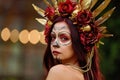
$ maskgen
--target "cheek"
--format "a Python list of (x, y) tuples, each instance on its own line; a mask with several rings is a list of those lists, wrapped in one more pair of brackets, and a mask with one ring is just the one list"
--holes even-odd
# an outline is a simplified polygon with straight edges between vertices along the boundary
[(62, 51), (64, 55), (68, 56), (69, 57), (73, 56), (74, 55), (74, 51), (73, 50), (72, 45), (67, 46), (63, 47)]

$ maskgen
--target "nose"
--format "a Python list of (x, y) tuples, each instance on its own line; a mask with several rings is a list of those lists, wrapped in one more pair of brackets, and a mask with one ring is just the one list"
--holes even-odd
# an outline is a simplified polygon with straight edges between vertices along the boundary
[(57, 41), (57, 40), (52, 43), (53, 47), (59, 48), (60, 46)]

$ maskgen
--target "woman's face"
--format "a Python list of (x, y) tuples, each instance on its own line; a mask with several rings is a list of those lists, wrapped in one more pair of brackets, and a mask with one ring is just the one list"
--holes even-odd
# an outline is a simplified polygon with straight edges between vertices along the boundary
[(70, 36), (71, 33), (68, 26), (65, 22), (59, 22), (55, 24), (52, 30), (51, 35), (52, 40), (51, 41), (51, 52), (53, 56), (53, 58), (59, 59), (63, 61), (62, 62), (68, 63), (75, 60), (73, 59), (76, 59), (75, 56), (75, 54), (72, 47), (71, 34)]

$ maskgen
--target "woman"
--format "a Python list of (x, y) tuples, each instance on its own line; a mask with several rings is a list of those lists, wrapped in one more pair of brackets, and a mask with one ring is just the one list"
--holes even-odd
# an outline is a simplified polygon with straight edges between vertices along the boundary
[[(98, 56), (97, 52), (91, 53), (86, 53), (83, 46), (80, 41), (79, 34), (77, 27), (76, 28), (72, 21), (67, 18), (58, 17), (54, 22), (52, 26), (48, 35), (48, 45), (45, 54), (44, 59), (44, 63), (46, 67), (49, 72), (46, 80), (102, 80), (100, 70), (98, 64)], [(83, 67), (85, 67), (85, 69), (80, 69)], [(92, 60), (92, 64), (91, 66), (91, 62)], [(91, 60), (89, 59), (92, 58)], [(88, 64), (87, 66), (85, 65)], [(56, 65), (57, 64), (59, 65)]]
[[(108, 5), (109, 1), (107, 0), (104, 1), (105, 6), (104, 7), (102, 3), (101, 5), (103, 6), (99, 6), (92, 14), (92, 11), (90, 10), (95, 3), (97, 1), (85, 0), (77, 0), (77, 2), (72, 2), (72, 0), (52, 0), (52, 1), (54, 5), (53, 7), (48, 1), (44, 0), (45, 2), (48, 6), (45, 11), (40, 8), (36, 7), (38, 6), (33, 5), (35, 9), (41, 16), (45, 18), (46, 19), (37, 19), (41, 24), (45, 25), (45, 41), (47, 42), (47, 46), (46, 51), (44, 57), (44, 64), (48, 74), (46, 78), (46, 80), (103, 80), (102, 74), (101, 74), (99, 66), (99, 60), (97, 48), (98, 48), (98, 43), (100, 43), (100, 38), (107, 36), (104, 33), (104, 32), (106, 28), (104, 27), (100, 27), (100, 23), (101, 25), (106, 19), (110, 17), (109, 15), (111, 15), (114, 9), (115, 8), (112, 9), (99, 19), (95, 21), (95, 17)], [(99, 11), (97, 10), (100, 9)], [(94, 12), (94, 16), (93, 14)]]

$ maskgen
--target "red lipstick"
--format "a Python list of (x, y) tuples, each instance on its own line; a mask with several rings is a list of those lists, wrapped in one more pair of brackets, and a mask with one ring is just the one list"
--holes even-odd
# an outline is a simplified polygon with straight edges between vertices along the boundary
[(51, 52), (55, 55), (61, 54), (59, 53), (61, 52), (56, 51)]

